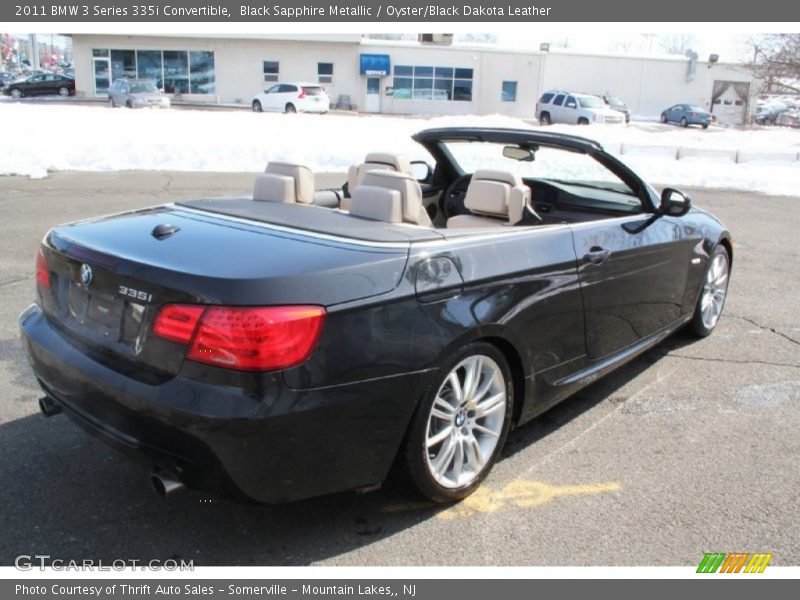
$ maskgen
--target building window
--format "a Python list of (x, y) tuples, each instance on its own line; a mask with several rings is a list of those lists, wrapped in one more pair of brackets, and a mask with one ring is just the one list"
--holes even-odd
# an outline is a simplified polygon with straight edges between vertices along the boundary
[(447, 101), (472, 101), (473, 70), (440, 66), (419, 66), (397, 65), (394, 67), (393, 98), (400, 99), (430, 100)]
[(263, 66), (264, 82), (277, 82), (279, 78), (279, 61), (264, 61)]
[(92, 49), (93, 57), (98, 58), (108, 58), (109, 54), (109, 50), (107, 49)]
[(210, 51), (193, 51), (189, 53), (190, 57), (190, 92), (193, 94), (215, 94), (215, 72), (214, 53)]
[(139, 50), (137, 53), (137, 66), (138, 78), (151, 80), (155, 82), (156, 86), (160, 89), (164, 89), (163, 76), (163, 67), (162, 52), (159, 50)]
[(111, 63), (112, 81), (121, 78), (136, 78), (137, 69), (136, 68), (136, 60), (135, 51), (131, 50), (111, 50)]
[(164, 92), (172, 94), (182, 94), (189, 93), (189, 76), (188, 55), (188, 51), (163, 51), (163, 57), (164, 79)]
[(334, 66), (333, 63), (324, 63), (320, 62), (318, 65), (318, 83), (332, 84), (333, 80), (333, 70)]
[(516, 102), (517, 90), (517, 81), (502, 81), (501, 102)]

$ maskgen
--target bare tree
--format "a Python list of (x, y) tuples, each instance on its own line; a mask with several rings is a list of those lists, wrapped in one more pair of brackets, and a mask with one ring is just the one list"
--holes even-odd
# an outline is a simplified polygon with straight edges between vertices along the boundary
[(754, 38), (750, 42), (752, 46), (752, 61), (750, 65), (755, 75), (764, 81), (764, 89), (776, 92), (789, 92), (800, 93), (800, 34), (796, 33), (768, 34)]
[(491, 33), (466, 33), (458, 35), (459, 42), (460, 41), (476, 43), (481, 43), (496, 44), (498, 40), (498, 35)]
[(685, 55), (686, 51), (691, 49), (696, 46), (695, 36), (692, 34), (680, 33), (674, 34), (664, 34), (659, 37), (659, 44), (663, 51), (669, 54)]

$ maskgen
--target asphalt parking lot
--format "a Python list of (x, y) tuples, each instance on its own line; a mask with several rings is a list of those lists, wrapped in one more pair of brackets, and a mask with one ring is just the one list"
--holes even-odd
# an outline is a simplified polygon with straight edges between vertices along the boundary
[[(41, 180), (0, 176), (0, 506), (0, 565), (10, 565), (19, 554), (46, 554), (60, 559), (183, 559), (209, 565), (697, 565), (705, 552), (772, 552), (774, 565), (800, 565), (800, 410), (800, 322), (798, 315), (800, 249), (795, 242), (800, 220), (800, 199), (718, 191), (694, 191), (694, 202), (725, 220), (735, 239), (732, 281), (725, 313), (714, 335), (699, 342), (680, 334), (513, 433), (502, 459), (477, 494), (459, 505), (442, 509), (420, 502), (393, 481), (369, 495), (343, 494), (280, 506), (248, 506), (213, 500), (192, 492), (165, 501), (152, 493), (146, 472), (88, 436), (62, 416), (44, 420), (37, 412), (38, 391), (20, 345), (16, 317), (34, 298), (34, 254), (48, 227), (66, 221), (193, 196), (247, 193), (253, 174), (123, 173), (57, 173)], [(333, 185), (342, 177), (324, 177), (322, 186)]]

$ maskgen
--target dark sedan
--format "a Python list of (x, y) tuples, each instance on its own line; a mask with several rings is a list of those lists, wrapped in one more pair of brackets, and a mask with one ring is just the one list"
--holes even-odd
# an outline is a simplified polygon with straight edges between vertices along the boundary
[(674, 188), (659, 193), (598, 144), (584, 138), (529, 130), (447, 128), (423, 131), (413, 137), (435, 161), (422, 181), (414, 180), (407, 156), (377, 152), (351, 168), (346, 199), (338, 209), (318, 205), (313, 173), (305, 166), (273, 162), (256, 179), (252, 196), (191, 200), (55, 227), (44, 238), (36, 262), (37, 299), (20, 317), (23, 346), (44, 393), (39, 406), (46, 416), (63, 412), (90, 433), (149, 466), (154, 487), (163, 494), (186, 487), (264, 502), (280, 502), (344, 490), (378, 488), (395, 463), (421, 493), (438, 503), (462, 499), (476, 489), (500, 455), (509, 429), (529, 420), (683, 328), (703, 337), (714, 331), (723, 310), (733, 256), (731, 237), (723, 225)]
[(24, 79), (10, 82), (1, 90), (6, 94), (14, 98), (21, 98), (27, 96), (59, 94), (62, 98), (75, 94), (75, 79), (62, 75), (50, 73), (40, 73)]
[(713, 120), (713, 116), (709, 112), (702, 108), (695, 105), (685, 104), (677, 104), (664, 110), (661, 114), (661, 123), (673, 122), (678, 123), (683, 127), (687, 127), (690, 125), (699, 125), (706, 130)]

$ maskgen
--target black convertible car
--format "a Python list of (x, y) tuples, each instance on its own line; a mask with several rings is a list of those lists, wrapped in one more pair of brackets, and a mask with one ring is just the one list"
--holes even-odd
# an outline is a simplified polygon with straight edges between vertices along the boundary
[(722, 311), (733, 257), (731, 237), (723, 225), (676, 190), (666, 188), (661, 195), (593, 141), (539, 130), (432, 129), (414, 135), (435, 164), (413, 166), (403, 154), (373, 153), (350, 170), (344, 191), (315, 192), (313, 174), (303, 166), (273, 162), (256, 178), (253, 197), (189, 200), (56, 227), (45, 236), (36, 262), (37, 300), (19, 317), (24, 346), (44, 394), (39, 404), (45, 416), (63, 411), (90, 432), (153, 468), (152, 483), (162, 493), (187, 487), (262, 502), (279, 502), (344, 490), (377, 488), (396, 461), (422, 493), (440, 503), (464, 498), (477, 487), (499, 455), (510, 428), (527, 421), (685, 326), (701, 337), (711, 333)]

